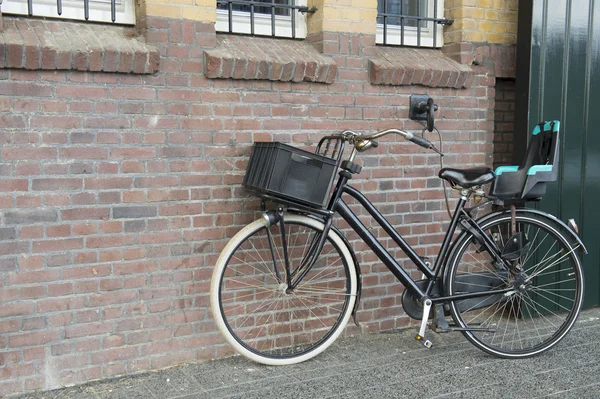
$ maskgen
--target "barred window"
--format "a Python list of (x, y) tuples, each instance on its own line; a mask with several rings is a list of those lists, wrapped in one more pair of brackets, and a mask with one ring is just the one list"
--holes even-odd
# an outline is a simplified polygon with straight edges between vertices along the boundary
[(114, 22), (120, 24), (135, 24), (135, 10), (134, 0), (4, 0), (2, 3), (2, 14), (11, 14), (57, 18), (79, 20), (87, 20), (97, 22)]
[(217, 0), (217, 16), (216, 31), (224, 32), (277, 37), (300, 38), (306, 38), (306, 12), (312, 12), (306, 5), (308, 0)]
[(444, 0), (378, 0), (377, 35), (376, 39), (378, 44), (441, 48), (443, 44), (443, 25), (453, 23), (443, 18)]

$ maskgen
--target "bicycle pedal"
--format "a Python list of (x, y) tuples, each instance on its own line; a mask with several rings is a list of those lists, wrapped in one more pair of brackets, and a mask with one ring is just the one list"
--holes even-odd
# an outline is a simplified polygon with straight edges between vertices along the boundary
[(418, 334), (415, 336), (416, 340), (423, 344), (427, 349), (431, 348), (433, 344), (432, 343), (430, 340), (424, 339), (425, 338)]

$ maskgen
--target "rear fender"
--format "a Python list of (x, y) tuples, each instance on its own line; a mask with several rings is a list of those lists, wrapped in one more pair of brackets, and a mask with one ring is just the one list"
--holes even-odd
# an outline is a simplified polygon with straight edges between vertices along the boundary
[[(517, 214), (522, 213), (531, 213), (541, 217), (545, 218), (559, 226), (563, 230), (580, 246), (580, 250), (587, 255), (588, 252), (580, 237), (566, 223), (552, 215), (534, 209), (524, 208), (517, 208), (516, 210)], [(448, 253), (448, 255), (445, 261), (448, 262), (454, 258), (458, 245), (467, 235), (471, 233), (469, 230), (463, 230), (454, 241)], [(478, 224), (482, 224), (495, 217), (508, 215), (512, 214), (510, 209), (505, 209), (490, 213), (475, 220)], [(444, 272), (444, 294), (449, 295), (446, 291), (448, 274), (448, 266)]]
[[(581, 239), (575, 231), (566, 223), (556, 217), (552, 215), (538, 210), (527, 208), (517, 208), (516, 210), (517, 214), (522, 213), (532, 213), (538, 216), (543, 217), (549, 219), (556, 224), (560, 226), (563, 230), (567, 232), (570, 237), (580, 246), (580, 249), (583, 253), (588, 254), (588, 252), (584, 244)], [(485, 222), (494, 217), (508, 215), (512, 212), (508, 209), (505, 209), (490, 213), (476, 220), (478, 224), (480, 224)], [(454, 242), (458, 242), (458, 238), (457, 240)]]

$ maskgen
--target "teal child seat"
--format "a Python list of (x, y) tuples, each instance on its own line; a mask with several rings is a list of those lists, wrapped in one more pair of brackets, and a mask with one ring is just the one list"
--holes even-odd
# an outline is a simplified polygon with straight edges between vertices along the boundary
[(557, 181), (559, 156), (559, 132), (560, 124), (558, 120), (541, 122), (534, 129), (527, 150), (526, 156), (520, 166), (500, 166), (495, 170), (496, 178), (492, 184), (489, 194), (506, 203), (510, 203), (535, 200), (539, 200), (546, 193), (546, 182)]

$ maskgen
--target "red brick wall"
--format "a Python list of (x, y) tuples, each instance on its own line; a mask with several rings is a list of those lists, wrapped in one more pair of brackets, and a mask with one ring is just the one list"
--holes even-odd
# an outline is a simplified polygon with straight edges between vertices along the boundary
[(495, 89), (494, 130), (494, 167), (505, 165), (512, 165), (514, 128), (515, 96), (515, 81), (510, 79), (497, 79)]
[[(322, 135), (347, 129), (370, 131), (392, 127), (420, 131), (421, 125), (407, 120), (410, 93), (430, 94), (440, 106), (437, 125), (444, 138), (445, 165), (492, 164), (494, 80), (481, 69), (469, 89), (371, 85), (368, 80), (368, 59), (358, 37), (339, 36), (337, 52), (329, 53), (339, 67), (334, 84), (256, 80), (207, 79), (203, 74), (202, 47), (215, 45), (210, 25), (156, 19), (148, 21), (148, 40), (160, 49), (160, 71), (153, 75), (51, 71), (0, 70), (0, 308), (0, 392), (7, 393), (43, 389), (223, 356), (231, 352), (217, 333), (209, 311), (208, 296), (212, 266), (228, 238), (256, 216), (257, 203), (244, 195), (240, 185), (252, 141), (273, 140), (311, 147)], [(361, 157), (365, 169), (353, 184), (368, 194), (420, 254), (433, 256), (442, 238), (442, 230), (447, 220), (438, 173), (438, 157), (412, 144), (390, 140)], [(383, 265), (351, 235), (362, 265), (364, 289), (359, 317), (364, 333), (405, 326), (409, 321), (400, 306), (401, 287)]]

